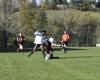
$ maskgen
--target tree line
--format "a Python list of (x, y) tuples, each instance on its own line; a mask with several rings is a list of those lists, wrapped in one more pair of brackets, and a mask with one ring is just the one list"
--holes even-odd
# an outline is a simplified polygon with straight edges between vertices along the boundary
[[(95, 44), (100, 42), (100, 34), (99, 36), (100, 28), (100, 19), (99, 12), (84, 11), (80, 11), (75, 9), (59, 10), (58, 9), (54, 10), (46, 8), (49, 7), (44, 3), (39, 7), (35, 6), (35, 2), (32, 3), (32, 4), (27, 3), (26, 0), (19, 0), (19, 10), (16, 11), (13, 7), (11, 0), (1, 0), (2, 4), (0, 4), (0, 33), (0, 47), (7, 47), (7, 44), (12, 45), (13, 43), (13, 41), (17, 33), (22, 32), (25, 36), (27, 41), (33, 41), (34, 38), (33, 35), (36, 30), (40, 30), (44, 29), (48, 31), (48, 36), (53, 35), (57, 43), (60, 43), (61, 36), (64, 30), (67, 30), (70, 35), (71, 38), (69, 46), (84, 46), (95, 45)], [(9, 42), (10, 40), (10, 44)], [(34, 6), (33, 4), (34, 3)]]

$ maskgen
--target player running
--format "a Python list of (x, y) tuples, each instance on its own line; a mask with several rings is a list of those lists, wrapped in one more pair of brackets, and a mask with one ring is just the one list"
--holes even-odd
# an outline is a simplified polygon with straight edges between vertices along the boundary
[(23, 46), (25, 39), (25, 38), (22, 33), (19, 33), (19, 34), (16, 39), (17, 51), (18, 52), (23, 50)]
[[(46, 35), (46, 31), (44, 30), (40, 31), (36, 31), (35, 34), (35, 42), (34, 40), (35, 45), (32, 52), (27, 56), (29, 57), (35, 52), (38, 47), (40, 47), (42, 51), (44, 59), (45, 58), (46, 59), (51, 58), (51, 54), (53, 57), (52, 53), (53, 51), (51, 47), (51, 43), (49, 41), (48, 37)], [(47, 56), (48, 56), (48, 57), (47, 58)]]
[(66, 50), (68, 46), (68, 42), (70, 38), (68, 33), (65, 31), (62, 36), (61, 45), (62, 43), (62, 48), (64, 51), (65, 54), (66, 52)]
[(42, 51), (43, 55), (44, 58), (45, 56), (43, 43), (42, 39), (43, 41), (43, 35), (42, 31), (37, 31), (33, 34), (35, 35), (35, 39), (34, 43), (35, 45), (32, 52), (27, 56), (29, 57), (35, 52), (38, 47), (40, 47)]

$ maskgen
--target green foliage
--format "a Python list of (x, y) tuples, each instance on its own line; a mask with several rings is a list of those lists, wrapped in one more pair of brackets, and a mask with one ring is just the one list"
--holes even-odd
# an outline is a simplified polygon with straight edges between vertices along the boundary
[(42, 30), (44, 29), (45, 30), (49, 29), (48, 28), (48, 23), (46, 14), (45, 10), (40, 9), (39, 11), (38, 9), (38, 14), (36, 18), (36, 24), (35, 22), (36, 26), (35, 30), (40, 30), (38, 29)]
[(36, 4), (36, 0), (32, 0), (32, 4), (31, 4), (34, 9), (37, 5)]
[(6, 30), (7, 27), (9, 27), (10, 23), (11, 25), (10, 20), (11, 20), (9, 16), (11, 16), (12, 12), (11, 8), (12, 10), (11, 0), (1, 0), (1, 2), (0, 7), (1, 5), (0, 10), (1, 12), (0, 16), (1, 14), (0, 19), (0, 28), (4, 30)]
[(41, 5), (41, 8), (31, 7), (32, 6), (28, 4), (27, 5), (26, 0), (22, 0), (24, 1), (20, 1), (20, 6), (21, 4), (20, 8), (20, 12), (19, 17), (20, 15), (20, 20), (19, 21), (21, 22), (19, 22), (22, 29), (22, 31), (26, 36), (28, 39), (32, 39), (34, 31), (35, 31), (39, 29), (47, 29), (47, 22), (48, 24), (46, 13), (44, 9), (43, 9)]
[(36, 15), (37, 13), (36, 9), (26, 2), (26, 0), (22, 0), (20, 1), (20, 5), (19, 18), (19, 25), (21, 29), (24, 34), (24, 36), (25, 34), (28, 39), (32, 39), (31, 35), (32, 37), (33, 34), (34, 29), (35, 31), (35, 24), (36, 20), (34, 19), (36, 19)]
[(92, 8), (92, 2), (89, 0), (82, 0), (78, 2), (75, 2), (75, 5), (77, 9), (84, 11), (90, 11)]
[(41, 0), (41, 9), (48, 10), (50, 5), (49, 2), (49, 0)]
[[(90, 1), (86, 0), (82, 0), (81, 3), (76, 3), (78, 4), (77, 7), (75, 2), (74, 4), (74, 0), (70, 3), (73, 4), (78, 8), (81, 10), (85, 10), (84, 11), (70, 10), (48, 10), (51, 9), (57, 9), (57, 4), (58, 4), (64, 1), (60, 1), (54, 0), (44, 2), (41, 0), (42, 3), (41, 7), (37, 8), (36, 9), (36, 5), (34, 1), (34, 0), (33, 1), (32, 5), (29, 4), (25, 1), (27, 0), (19, 0), (19, 11), (17, 12), (13, 12), (12, 9), (12, 5), (10, 4), (10, 0), (2, 0), (3, 4), (0, 4), (0, 6), (3, 6), (0, 9), (1, 9), (0, 18), (0, 30), (5, 30), (10, 33), (15, 34), (19, 32), (23, 32), (27, 39), (32, 40), (34, 31), (44, 29), (48, 31), (49, 33), (53, 35), (57, 42), (59, 42), (61, 38), (61, 36), (64, 30), (68, 30), (71, 34), (71, 36), (74, 36), (71, 39), (72, 44), (73, 42), (77, 44), (96, 44), (96, 40), (98, 44), (99, 42), (100, 41), (95, 39), (99, 39), (100, 35), (99, 37), (100, 19), (99, 13), (93, 12), (89, 12), (87, 11), (91, 9), (91, 5)], [(86, 11), (88, 12), (83, 12)]]
[(52, 11), (50, 12), (49, 10), (48, 15), (48, 22), (50, 30), (49, 28), (49, 30), (53, 33), (54, 37), (58, 40), (56, 41), (60, 41), (61, 37), (62, 34), (64, 30), (68, 30), (76, 36), (77, 37), (72, 37), (71, 41), (72, 43), (76, 43), (76, 45), (79, 44), (88, 44), (86, 45), (92, 44), (96, 44), (96, 35), (99, 35), (97, 34), (96, 34), (96, 30), (97, 26), (100, 26), (100, 24), (99, 17), (100, 19), (99, 13), (85, 12), (78, 11), (74, 10), (68, 10), (66, 11)]
[(13, 8), (12, 10), (13, 6), (11, 3), (11, 0), (1, 0), (0, 3), (0, 30), (1, 34), (0, 39), (1, 44), (0, 45), (1, 46), (4, 48), (7, 48), (7, 43), (9, 36), (8, 32), (9, 33), (10, 33), (14, 34), (15, 32), (15, 26), (12, 26), (14, 20), (11, 16), (13, 15)]
[(55, 0), (51, 0), (50, 2), (49, 9), (56, 10), (57, 8), (57, 4)]

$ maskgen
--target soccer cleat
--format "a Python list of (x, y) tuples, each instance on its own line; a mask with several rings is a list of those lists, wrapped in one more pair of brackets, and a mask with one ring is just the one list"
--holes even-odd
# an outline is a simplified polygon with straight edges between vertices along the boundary
[(50, 58), (50, 54), (47, 54), (45, 58), (45, 60), (51, 59)]

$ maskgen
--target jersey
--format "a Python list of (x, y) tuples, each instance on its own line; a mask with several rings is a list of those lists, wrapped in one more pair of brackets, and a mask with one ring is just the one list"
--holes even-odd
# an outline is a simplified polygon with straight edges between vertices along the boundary
[(69, 34), (63, 34), (62, 37), (62, 41), (67, 41), (71, 38), (69, 38)]
[(17, 43), (19, 44), (23, 44), (24, 42), (25, 37), (23, 36), (18, 36), (17, 39)]
[(42, 42), (43, 38), (43, 34), (40, 32), (37, 31), (33, 34), (35, 35), (35, 39), (34, 43), (37, 44), (43, 44), (43, 40)]
[(43, 44), (48, 45), (49, 41), (49, 39), (45, 34), (43, 37), (42, 43), (43, 41)]

